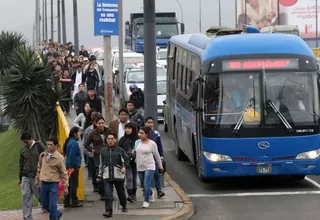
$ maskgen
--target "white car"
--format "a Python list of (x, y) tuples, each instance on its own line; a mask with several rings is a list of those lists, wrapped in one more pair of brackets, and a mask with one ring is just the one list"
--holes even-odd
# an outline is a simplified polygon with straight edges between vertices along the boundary
[[(123, 87), (125, 90), (123, 94), (124, 96), (124, 100), (128, 101), (131, 94), (130, 87), (130, 85), (134, 84), (138, 86), (141, 90), (144, 90), (144, 68), (139, 68), (138, 67), (131, 69), (127, 69), (124, 79), (124, 85)], [(163, 120), (163, 101), (166, 100), (166, 73), (163, 67), (159, 65), (157, 65), (157, 100), (158, 116), (158, 120), (161, 121)]]
[(167, 49), (159, 49), (157, 53), (157, 62), (165, 68), (167, 68)]
[[(111, 65), (112, 63), (112, 70), (114, 83), (114, 87), (117, 93), (119, 93), (119, 89), (120, 85), (119, 80), (119, 74), (118, 76), (119, 70), (119, 53), (117, 52), (115, 52), (112, 58)], [(123, 56), (123, 60), (124, 64), (127, 63), (139, 63), (144, 62), (144, 55), (140, 53), (124, 51)]]

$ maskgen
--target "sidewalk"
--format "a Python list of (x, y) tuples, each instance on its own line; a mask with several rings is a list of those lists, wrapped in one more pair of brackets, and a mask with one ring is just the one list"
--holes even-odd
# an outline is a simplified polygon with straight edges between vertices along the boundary
[[(184, 204), (183, 200), (169, 184), (165, 179), (165, 184), (164, 191), (167, 195), (161, 199), (156, 199), (156, 203), (150, 204), (150, 208), (146, 209), (142, 209), (141, 206), (143, 201), (143, 197), (142, 190), (138, 188), (137, 195), (137, 202), (133, 203), (128, 203), (128, 213), (121, 213), (121, 207), (118, 203), (116, 195), (114, 195), (115, 199), (114, 204), (114, 219), (129, 219), (133, 220), (144, 219), (148, 220), (161, 219), (168, 217), (168, 219), (175, 219), (169, 217), (172, 216), (179, 212), (183, 208)], [(84, 179), (85, 193), (85, 200), (83, 208), (73, 209), (68, 209), (64, 210), (64, 214), (63, 219), (77, 219), (81, 220), (94, 219), (105, 219), (102, 215), (104, 211), (104, 202), (99, 200), (100, 196), (96, 193), (93, 192), (93, 189), (91, 184), (91, 180)], [(86, 177), (88, 172), (84, 168), (84, 177)], [(187, 219), (186, 217), (181, 219)]]

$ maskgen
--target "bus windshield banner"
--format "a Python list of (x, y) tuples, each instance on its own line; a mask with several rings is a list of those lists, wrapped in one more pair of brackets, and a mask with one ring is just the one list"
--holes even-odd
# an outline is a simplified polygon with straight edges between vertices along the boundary
[(223, 71), (252, 70), (263, 69), (298, 69), (299, 67), (299, 63), (298, 59), (294, 58), (283, 58), (279, 59), (256, 59), (236, 60), (228, 60), (222, 61), (222, 67)]

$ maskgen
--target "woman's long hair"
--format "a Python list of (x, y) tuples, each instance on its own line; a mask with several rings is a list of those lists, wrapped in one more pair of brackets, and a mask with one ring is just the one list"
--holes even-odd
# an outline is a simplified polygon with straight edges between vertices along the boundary
[(97, 111), (93, 108), (91, 108), (89, 112), (87, 113), (89, 114), (85, 114), (86, 118), (84, 126), (84, 130), (85, 132), (86, 128), (93, 124), (94, 124), (94, 122), (92, 118), (92, 113)]
[(69, 133), (69, 135), (67, 139), (65, 140), (63, 148), (63, 155), (66, 156), (67, 152), (67, 145), (71, 138), (74, 138), (76, 133), (77, 133), (81, 130), (80, 129), (79, 127), (72, 127)]
[(127, 123), (126, 123), (124, 127), (126, 128), (130, 128), (132, 129), (132, 133), (128, 135), (127, 136), (126, 132), (124, 136), (128, 138), (132, 141), (134, 142), (135, 141), (138, 139), (139, 139), (137, 128), (135, 124), (131, 122)]

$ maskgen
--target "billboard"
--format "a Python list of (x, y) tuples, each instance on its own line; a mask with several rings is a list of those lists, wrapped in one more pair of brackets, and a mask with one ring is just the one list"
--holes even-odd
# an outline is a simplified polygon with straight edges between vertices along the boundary
[[(320, 0), (237, 0), (237, 27), (242, 28), (243, 24), (248, 24), (256, 27), (260, 29), (263, 27), (275, 25), (279, 24), (282, 25), (298, 25), (301, 37), (306, 38), (316, 38), (316, 13), (319, 14), (320, 10), (319, 3), (320, 5)], [(316, 9), (318, 5), (318, 12)], [(319, 29), (319, 23), (318, 26)]]

